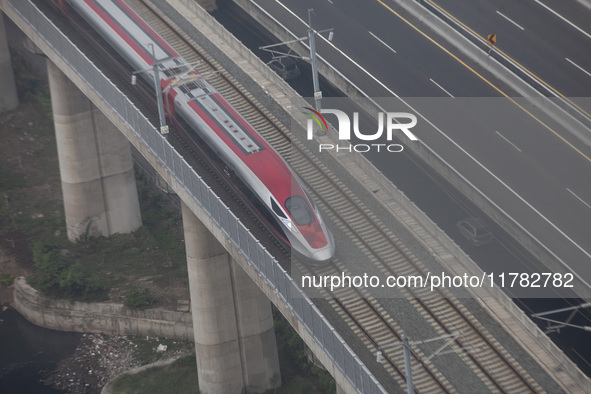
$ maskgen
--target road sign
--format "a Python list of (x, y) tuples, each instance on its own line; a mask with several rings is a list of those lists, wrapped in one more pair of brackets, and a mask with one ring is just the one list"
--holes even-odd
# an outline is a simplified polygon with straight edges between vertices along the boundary
[(496, 44), (497, 40), (497, 38), (496, 34), (490, 34), (487, 36), (487, 40), (490, 45), (492, 45)]

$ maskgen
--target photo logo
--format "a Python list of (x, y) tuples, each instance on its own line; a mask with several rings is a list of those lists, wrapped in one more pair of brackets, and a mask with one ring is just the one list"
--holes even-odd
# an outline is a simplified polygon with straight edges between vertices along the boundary
[[(308, 107), (304, 107), (304, 109), (311, 111), (313, 113), (304, 112), (304, 114), (308, 115), (313, 119), (314, 119), (319, 126), (320, 128), (320, 133), (323, 134), (327, 132), (328, 130), (327, 122), (321, 114), (313, 109)], [(311, 136), (310, 131), (311, 127), (308, 127), (308, 139), (311, 139)]]
[[(375, 141), (382, 137), (385, 129), (387, 141), (392, 141), (393, 135), (395, 131), (399, 131), (403, 133), (413, 142), (419, 139), (409, 130), (417, 125), (417, 119), (415, 115), (409, 113), (397, 112), (378, 113), (378, 129), (375, 133), (369, 134), (362, 133), (359, 129), (359, 112), (353, 112), (353, 122), (351, 122), (349, 115), (343, 111), (334, 109), (323, 109), (319, 112), (307, 107), (303, 108), (313, 113), (303, 112), (311, 117), (307, 123), (307, 139), (312, 141), (314, 133), (314, 125), (313, 120), (317, 123), (320, 128), (320, 132), (328, 130), (327, 122), (321, 114), (331, 114), (336, 116), (338, 123), (338, 136), (339, 140), (349, 141), (353, 135), (358, 139), (362, 141)], [(340, 146), (332, 144), (319, 144), (319, 151), (327, 150), (346, 151), (353, 151), (361, 153), (368, 152), (372, 150), (380, 151), (384, 150), (390, 152), (402, 152), (403, 146), (399, 144), (391, 144), (373, 143), (371, 144), (353, 144), (346, 146)]]

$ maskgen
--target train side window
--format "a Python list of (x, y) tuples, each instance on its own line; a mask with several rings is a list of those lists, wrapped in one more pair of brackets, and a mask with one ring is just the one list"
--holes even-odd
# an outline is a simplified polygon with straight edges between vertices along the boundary
[(285, 200), (285, 206), (286, 208), (297, 225), (302, 226), (311, 224), (314, 220), (314, 216), (310, 210), (308, 205), (305, 199), (300, 196), (294, 195)]
[(286, 218), (285, 214), (283, 212), (279, 206), (272, 197), (270, 200), (273, 211), (279, 216), (283, 218)]

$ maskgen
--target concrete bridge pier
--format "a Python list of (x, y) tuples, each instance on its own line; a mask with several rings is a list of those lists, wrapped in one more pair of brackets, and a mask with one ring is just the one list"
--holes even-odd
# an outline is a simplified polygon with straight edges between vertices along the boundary
[(11, 60), (3, 18), (4, 14), (0, 10), (0, 90), (0, 113), (15, 109), (18, 105), (18, 99)]
[(82, 236), (107, 236), (117, 233), (126, 233), (134, 231), (141, 226), (141, 217), (129, 142), (74, 84), (48, 59), (48, 73), (64, 201), (68, 238), (72, 241), (76, 241)]
[(197, 363), (200, 391), (205, 394), (259, 393), (281, 385), (277, 348), (272, 318), (270, 302), (256, 285), (229, 255), (221, 245), (184, 203), (182, 209), (190, 288)]

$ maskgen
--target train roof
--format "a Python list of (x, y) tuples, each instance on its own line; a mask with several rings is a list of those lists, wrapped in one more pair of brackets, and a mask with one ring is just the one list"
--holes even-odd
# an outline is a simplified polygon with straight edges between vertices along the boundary
[(97, 24), (102, 23), (106, 24), (116, 35), (118, 39), (123, 41), (127, 46), (135, 52), (147, 66), (151, 66), (155, 61), (151, 50), (148, 46), (148, 43), (154, 44), (154, 50), (156, 59), (179, 58), (180, 56), (174, 49), (122, 0), (68, 0), (76, 10), (81, 11)]
[[(207, 96), (233, 120), (235, 129), (239, 131), (243, 140), (233, 137), (233, 133), (228, 130), (228, 125), (219, 123), (213, 115), (214, 109), (209, 105), (204, 105), (200, 100), (189, 97), (190, 101), (189, 105), (218, 135), (268, 188), (272, 195), (284, 206), (286, 199), (294, 193), (303, 196), (303, 192), (297, 181), (284, 161), (268, 144), (221, 95), (206, 82), (198, 87)], [(170, 59), (180, 65), (187, 64), (174, 49), (122, 0), (69, 0), (78, 7), (85, 5), (96, 15), (92, 18), (98, 23), (97, 16), (115, 32), (120, 40), (124, 41), (142, 60), (148, 66), (153, 64), (154, 60), (146, 43), (154, 43), (157, 59)], [(167, 85), (171, 80), (162, 72), (161, 79), (163, 86)], [(290, 179), (289, 184), (284, 181)]]
[[(185, 81), (170, 92), (174, 95), (180, 92), (185, 94), (188, 105), (196, 114), (248, 168), (265, 186), (280, 205), (290, 212), (285, 202), (294, 194), (308, 199), (298, 181), (287, 164), (275, 150), (253, 128), (208, 82), (201, 78), (173, 48), (122, 0), (67, 0), (77, 11), (83, 14), (94, 27), (108, 38), (116, 50), (121, 51), (127, 60), (138, 71), (146, 69), (153, 65), (157, 58), (161, 68), (166, 67), (161, 74), (161, 86), (165, 88), (176, 79), (174, 73), (193, 74), (197, 83), (196, 89), (186, 88)], [(312, 247), (321, 247), (327, 243), (326, 236), (316, 234), (323, 231), (317, 222), (299, 228)], [(149, 44), (153, 44), (154, 55), (151, 49)]]
[(288, 166), (280, 156), (226, 100), (216, 90), (208, 90), (207, 84), (201, 84), (199, 88), (188, 93), (188, 104), (195, 112), (209, 127), (233, 152), (266, 186), (278, 202), (283, 206), (287, 198), (294, 194), (304, 196), (303, 192)]

